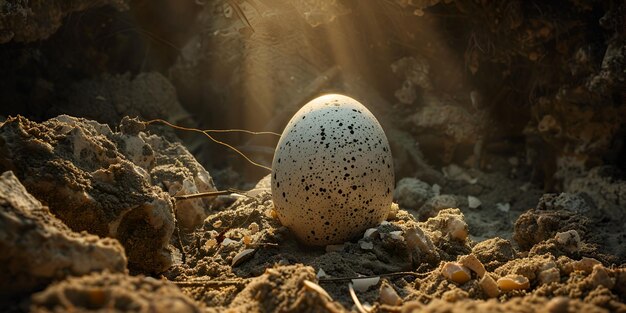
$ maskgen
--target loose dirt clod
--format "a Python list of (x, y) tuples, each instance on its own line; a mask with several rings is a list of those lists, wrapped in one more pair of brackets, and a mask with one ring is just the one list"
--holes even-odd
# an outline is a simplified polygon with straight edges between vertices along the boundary
[(109, 238), (102, 238), (82, 232), (78, 233), (72, 231), (58, 219), (52, 215), (48, 209), (28, 193), (12, 172), (5, 172), (0, 177), (0, 252), (0, 263), (4, 264), (0, 276), (0, 299), (18, 296), (43, 288), (49, 283), (71, 276), (79, 276), (94, 272), (108, 270), (112, 272), (126, 272), (127, 260), (123, 248), (117, 240)]

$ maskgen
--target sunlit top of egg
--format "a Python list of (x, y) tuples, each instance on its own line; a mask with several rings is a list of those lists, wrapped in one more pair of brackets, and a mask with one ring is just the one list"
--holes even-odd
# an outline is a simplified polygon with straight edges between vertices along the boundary
[(272, 167), (272, 192), (275, 209), (282, 224), (288, 227), (302, 243), (313, 245), (323, 245), (341, 243), (360, 235), (367, 229), (380, 223), (387, 217), (392, 201), (394, 182), (392, 158), (387, 138), (381, 126), (371, 112), (357, 100), (338, 94), (328, 94), (314, 99), (301, 108), (292, 118), (284, 130), (275, 151)]

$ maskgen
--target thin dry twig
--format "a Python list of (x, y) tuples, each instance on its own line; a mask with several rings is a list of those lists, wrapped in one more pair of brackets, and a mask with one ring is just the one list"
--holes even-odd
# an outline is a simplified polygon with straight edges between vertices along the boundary
[(202, 132), (219, 133), (224, 133), (237, 132), (249, 134), (254, 135), (271, 135), (280, 137), (282, 135), (280, 134), (275, 132), (269, 131), (261, 131), (259, 132), (255, 131), (251, 131), (243, 129), (206, 129), (201, 131), (204, 131)]
[(355, 304), (357, 308), (360, 313), (369, 313), (369, 311), (365, 309), (356, 295), (355, 290), (354, 292), (353, 284), (351, 283), (349, 283), (349, 290), (351, 297)]
[(341, 282), (350, 281), (354, 279), (363, 279), (381, 277), (387, 277), (408, 276), (412, 276), (422, 278), (428, 275), (428, 273), (405, 272), (394, 272), (392, 273), (388, 273), (376, 275), (362, 276), (342, 277), (324, 278), (320, 278), (318, 282), (322, 283)]
[(209, 131), (175, 125), (169, 122), (162, 119), (155, 119), (144, 122), (145, 125), (149, 125), (155, 123), (161, 123), (178, 130), (190, 131), (200, 133), (204, 135), (214, 142), (227, 147), (241, 156), (245, 159), (250, 163), (258, 167), (263, 168), (271, 172), (272, 170), (271, 168), (253, 161), (243, 153), (239, 150), (233, 146), (229, 144), (216, 139), (208, 133)]
[(230, 188), (225, 190), (219, 191), (215, 191), (205, 192), (190, 194), (175, 196), (173, 197), (177, 201), (187, 200), (206, 197), (212, 197), (222, 195), (226, 195), (234, 193), (244, 195), (242, 196), (247, 196), (246, 192), (235, 189)]
[(180, 287), (206, 287), (210, 286), (233, 285), (244, 285), (248, 283), (250, 279), (242, 279), (238, 280), (205, 280), (183, 281), (170, 281)]

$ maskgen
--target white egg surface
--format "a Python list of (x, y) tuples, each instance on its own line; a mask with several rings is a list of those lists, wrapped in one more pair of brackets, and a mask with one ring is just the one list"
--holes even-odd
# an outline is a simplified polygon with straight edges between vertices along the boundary
[(301, 242), (311, 245), (324, 245), (342, 243), (362, 234), (366, 229), (377, 225), (387, 217), (391, 205), (394, 186), (394, 172), (389, 144), (383, 129), (370, 111), (355, 99), (337, 94), (328, 94), (314, 99), (301, 108), (292, 118), (284, 130), (278, 143), (273, 160), (271, 186), (274, 204), (279, 220), (292, 231)]

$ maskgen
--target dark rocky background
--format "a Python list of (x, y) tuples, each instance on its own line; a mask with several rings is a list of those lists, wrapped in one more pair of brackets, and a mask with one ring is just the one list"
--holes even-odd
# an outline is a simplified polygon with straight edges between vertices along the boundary
[[(573, 180), (597, 166), (610, 166), (623, 171), (626, 167), (624, 151), (625, 86), (624, 33), (624, 4), (619, 1), (508, 1), (281, 1), (277, 0), (184, 2), (176, 1), (72, 1), (61, 3), (42, 1), (4, 1), (0, 6), (0, 116), (20, 114), (38, 122), (62, 113), (89, 118), (114, 126), (126, 115), (149, 119), (159, 117), (176, 123), (203, 128), (240, 128), (280, 132), (292, 113), (312, 97), (326, 91), (340, 91), (362, 100), (380, 117), (394, 146), (399, 177), (422, 173), (425, 178), (430, 169), (454, 163), (486, 169), (493, 165), (493, 156), (515, 157), (522, 170), (517, 172), (550, 191), (568, 190)], [(228, 158), (232, 152), (199, 138), (179, 134), (190, 142), (194, 153), (206, 167), (221, 169), (225, 175), (214, 174), (222, 187), (258, 179), (263, 174), (237, 158)], [(275, 141), (238, 135), (221, 136), (255, 158), (268, 164)], [(425, 164), (410, 156), (423, 153)]]

